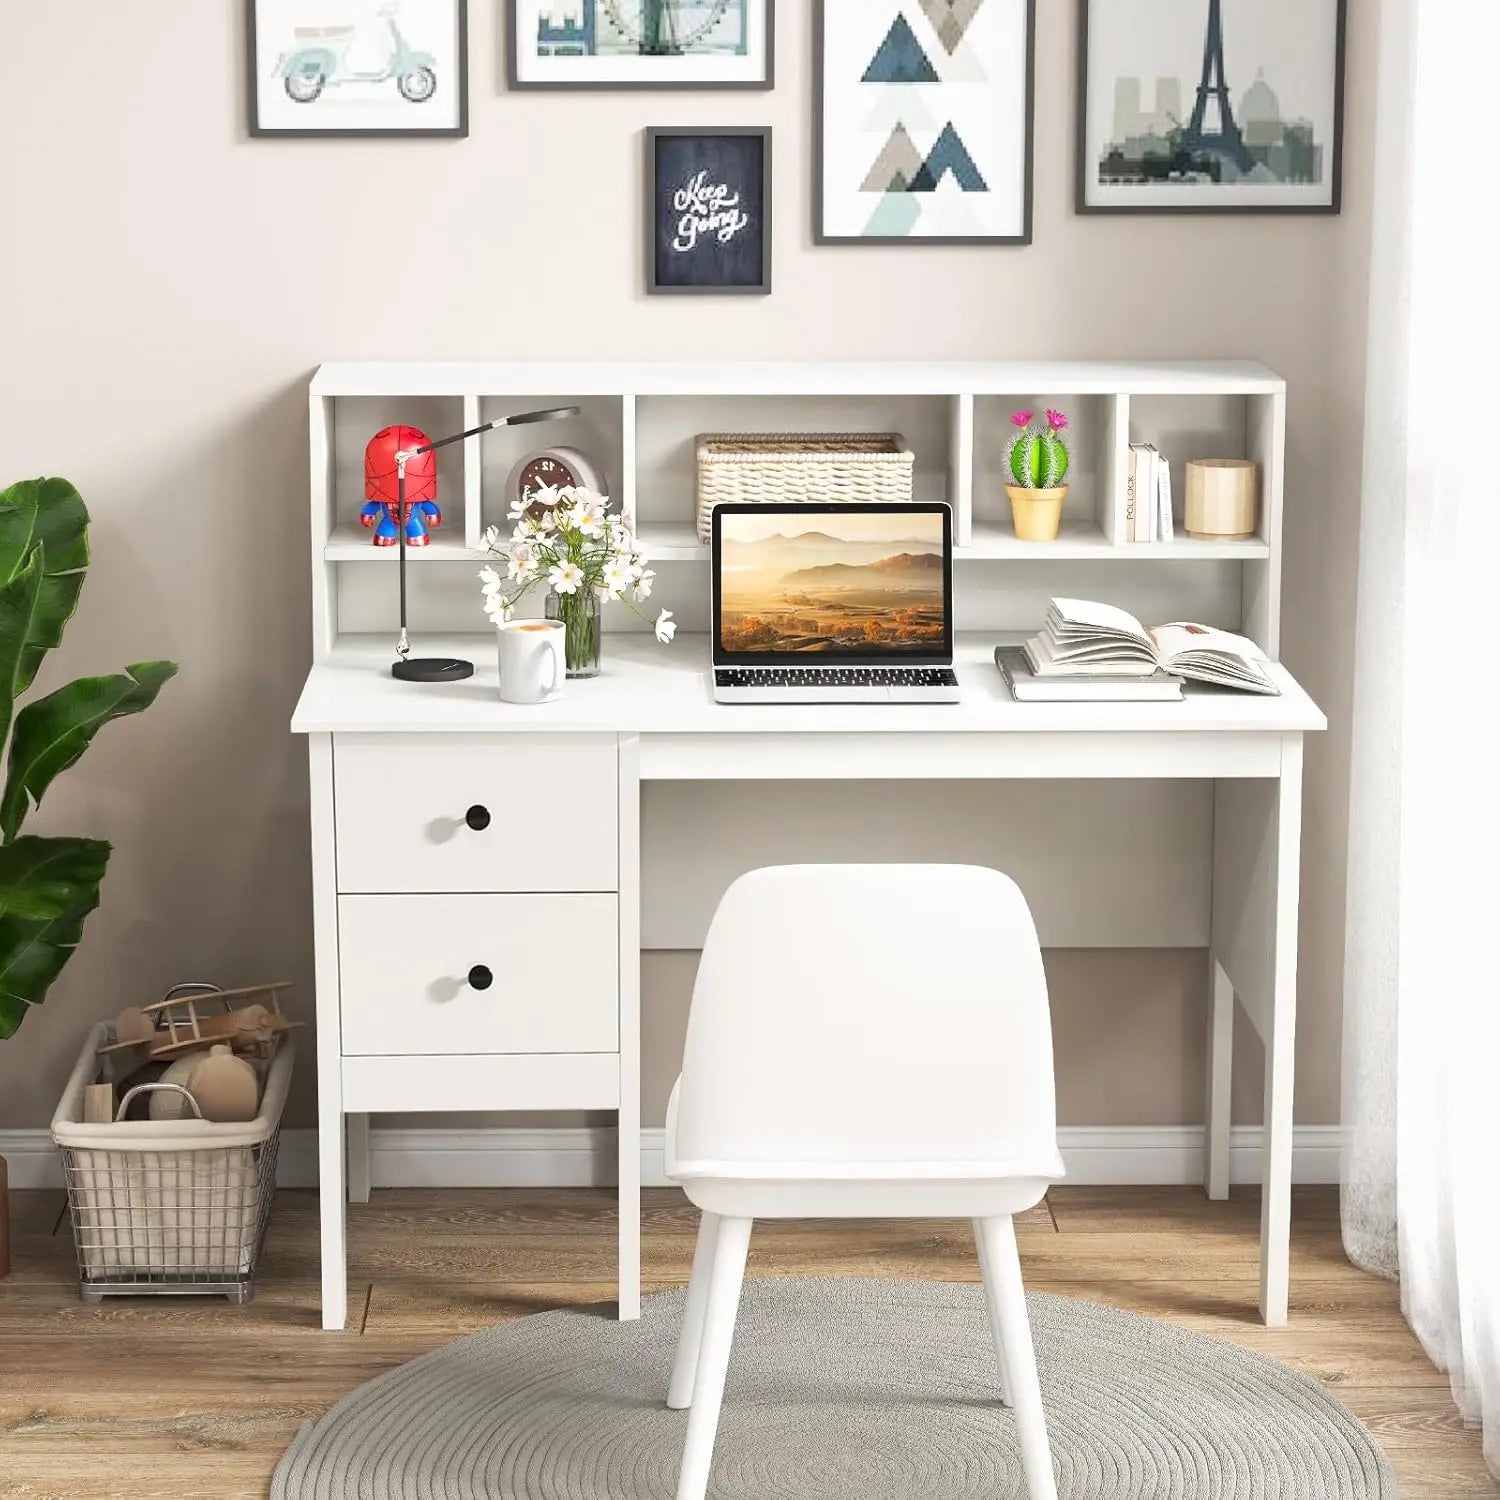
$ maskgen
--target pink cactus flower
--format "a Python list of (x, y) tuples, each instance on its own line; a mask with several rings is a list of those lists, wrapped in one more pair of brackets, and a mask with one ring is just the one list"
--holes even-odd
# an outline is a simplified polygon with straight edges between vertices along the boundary
[(1068, 427), (1070, 419), (1062, 412), (1055, 409), (1047, 409), (1045, 416), (1047, 423), (1053, 432), (1058, 432)]
[(1019, 410), (1012, 413), (1010, 419), (1013, 424), (1019, 428), (1026, 428), (1032, 420), (1034, 413), (1028, 410), (1023, 411)]

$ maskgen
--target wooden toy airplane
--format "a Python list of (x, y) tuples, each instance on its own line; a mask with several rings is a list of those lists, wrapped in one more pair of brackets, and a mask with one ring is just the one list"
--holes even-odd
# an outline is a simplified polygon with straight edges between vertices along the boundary
[[(222, 991), (206, 991), (169, 997), (146, 1007), (127, 1007), (115, 1017), (115, 1042), (98, 1049), (99, 1055), (132, 1050), (144, 1060), (170, 1058), (216, 1043), (228, 1043), (235, 1052), (268, 1056), (277, 1035), (305, 1024), (291, 1019), (281, 1011), (279, 996), (293, 985), (289, 980)], [(208, 1013), (208, 1005), (226, 1007), (222, 1013)]]

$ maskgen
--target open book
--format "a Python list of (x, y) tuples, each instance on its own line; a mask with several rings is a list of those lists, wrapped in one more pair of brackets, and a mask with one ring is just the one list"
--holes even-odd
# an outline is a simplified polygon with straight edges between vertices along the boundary
[(1252, 641), (1232, 633), (1196, 624), (1175, 622), (1148, 630), (1129, 612), (1104, 603), (1066, 598), (1051, 599), (1043, 632), (1025, 643), (1028, 663), (1037, 677), (1100, 676), (1138, 677), (1158, 670), (1195, 681), (1269, 695), (1280, 694), (1266, 668), (1267, 658)]

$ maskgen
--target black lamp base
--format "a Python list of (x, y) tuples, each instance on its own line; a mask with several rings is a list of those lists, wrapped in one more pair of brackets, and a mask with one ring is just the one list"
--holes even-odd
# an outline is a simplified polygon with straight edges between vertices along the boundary
[(392, 666), (390, 675), (399, 680), (413, 682), (442, 683), (457, 682), (471, 677), (474, 672), (474, 665), (466, 660), (450, 658), (428, 658), (424, 659), (399, 659)]

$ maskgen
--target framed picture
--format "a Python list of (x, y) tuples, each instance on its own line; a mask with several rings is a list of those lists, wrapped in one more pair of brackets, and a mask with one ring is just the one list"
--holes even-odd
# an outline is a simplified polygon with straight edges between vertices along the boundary
[(650, 129), (645, 134), (647, 292), (697, 294), (722, 293), (767, 294), (771, 288), (771, 195), (772, 131), (763, 127)]
[(1078, 163), (1078, 212), (1337, 213), (1340, 208), (1345, 0), (1110, 0), (1096, 5), (1080, 0)]
[(249, 129), (252, 136), (415, 136), (462, 137), (468, 134), (467, 0), (247, 0)]
[(814, 186), (815, 243), (1029, 244), (1032, 224), (1032, 139), (1035, 0), (817, 0), (815, 9)]
[(511, 18), (508, 75), (511, 88), (770, 89), (774, 82), (774, 0), (509, 0)]

